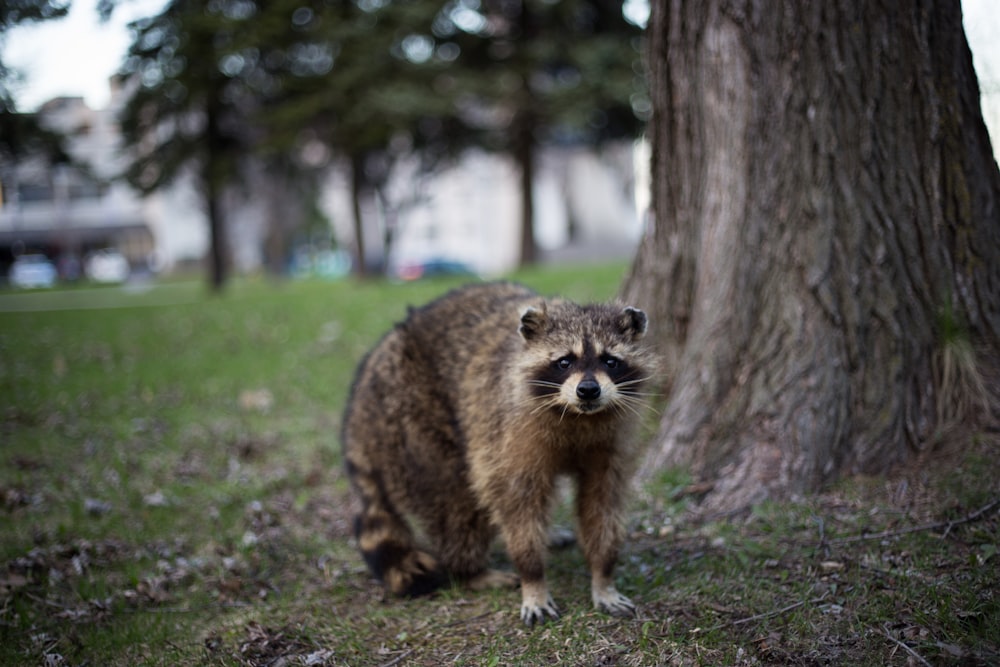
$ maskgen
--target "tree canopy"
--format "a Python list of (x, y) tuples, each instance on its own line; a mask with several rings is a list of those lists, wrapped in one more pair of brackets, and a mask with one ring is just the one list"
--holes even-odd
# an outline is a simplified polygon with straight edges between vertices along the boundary
[[(59, 137), (39, 126), (34, 116), (19, 113), (14, 98), (12, 87), (21, 76), (0, 59), (0, 156), (11, 158), (31, 153), (40, 153), (55, 162), (68, 160)], [(17, 0), (0, 3), (0, 45), (5, 33), (13, 27), (28, 23), (62, 18), (68, 11), (69, 3), (56, 0)]]
[[(640, 63), (640, 28), (624, 19), (621, 3), (604, 0), (521, 1), (437, 0), (336, 0), (310, 5), (284, 0), (216, 0), (209, 3), (171, 0), (160, 15), (133, 24), (133, 43), (123, 72), (130, 80), (131, 95), (123, 120), (128, 144), (138, 153), (129, 170), (131, 181), (148, 192), (162, 186), (188, 166), (196, 165), (211, 211), (221, 189), (238, 180), (240, 168), (249, 161), (277, 160), (300, 171), (327, 167), (298, 158), (307, 144), (319, 142), (351, 168), (359, 267), (364, 267), (360, 196), (383, 185), (400, 154), (417, 155), (428, 169), (472, 146), (511, 153), (522, 167), (527, 260), (532, 253), (530, 184), (534, 147), (542, 141), (600, 142), (604, 139), (638, 135), (647, 106)], [(215, 207), (212, 241), (223, 245), (221, 208)], [(212, 253), (224, 262), (224, 248)]]

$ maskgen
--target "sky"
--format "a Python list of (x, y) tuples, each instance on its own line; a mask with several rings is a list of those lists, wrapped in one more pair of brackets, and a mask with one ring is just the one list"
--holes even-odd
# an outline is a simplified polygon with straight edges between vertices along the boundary
[[(91, 108), (103, 108), (109, 101), (109, 78), (120, 66), (130, 42), (127, 24), (133, 19), (154, 15), (165, 4), (165, 0), (121, 0), (110, 22), (102, 24), (97, 17), (96, 0), (72, 0), (70, 15), (64, 19), (16, 28), (0, 36), (0, 44), (6, 64), (24, 71), (26, 82), (15, 89), (19, 110), (34, 111), (43, 103), (57, 96), (82, 96)], [(984, 116), (996, 146), (1000, 145), (1000, 0), (963, 0), (966, 33), (969, 40), (982, 90)]]
[(72, 0), (69, 16), (60, 19), (20, 26), (9, 31), (2, 45), (5, 64), (24, 72), (25, 82), (15, 88), (19, 111), (33, 111), (46, 101), (59, 96), (82, 96), (91, 108), (104, 108), (110, 98), (109, 79), (121, 65), (131, 40), (127, 25), (132, 20), (154, 15), (164, 6), (166, 0), (121, 0), (110, 21), (102, 24), (96, 12), (97, 0)]

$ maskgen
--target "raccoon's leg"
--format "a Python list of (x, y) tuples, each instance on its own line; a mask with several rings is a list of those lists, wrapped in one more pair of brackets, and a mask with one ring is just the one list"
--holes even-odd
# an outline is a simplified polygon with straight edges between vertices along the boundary
[(636, 612), (634, 603), (615, 589), (613, 582), (613, 572), (624, 533), (621, 516), (623, 510), (626, 481), (621, 471), (615, 468), (614, 461), (610, 459), (603, 461), (593, 461), (580, 473), (578, 496), (578, 515), (580, 524), (581, 544), (591, 570), (592, 598), (595, 608), (616, 616), (634, 616)]
[(448, 510), (430, 520), (425, 520), (426, 531), (445, 570), (451, 575), (473, 590), (516, 586), (519, 578), (513, 573), (487, 568), (490, 547), (496, 532), (487, 513), (481, 509), (471, 492), (462, 493), (455, 490), (454, 497), (450, 499)]
[(391, 593), (403, 596), (416, 596), (428, 594), (439, 588), (447, 582), (447, 578), (434, 557), (416, 547), (412, 532), (406, 522), (392, 506), (377, 474), (361, 470), (348, 460), (347, 469), (352, 483), (362, 502), (362, 509), (355, 521), (355, 534), (360, 552), (373, 575), (381, 581)]
[(551, 491), (551, 480), (539, 479), (516, 479), (494, 480), (495, 487), (500, 492), (492, 494), (493, 515), (499, 526), (509, 554), (520, 577), (522, 593), (521, 618), (529, 627), (546, 620), (559, 618), (559, 611), (549, 591), (545, 576), (545, 558), (549, 544), (548, 523), (548, 514)]

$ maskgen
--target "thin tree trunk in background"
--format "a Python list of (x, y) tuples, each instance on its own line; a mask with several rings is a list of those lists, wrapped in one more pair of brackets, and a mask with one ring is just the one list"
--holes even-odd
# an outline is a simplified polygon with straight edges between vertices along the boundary
[[(520, 244), (519, 267), (533, 265), (537, 260), (537, 248), (534, 227), (534, 183), (536, 151), (536, 142), (535, 133), (537, 128), (536, 105), (535, 93), (532, 89), (532, 75), (530, 67), (523, 67), (520, 73), (521, 81), (520, 98), (517, 112), (512, 122), (514, 158), (519, 169), (521, 201), (520, 222)], [(532, 7), (528, 0), (521, 0), (517, 20), (518, 39), (530, 43), (537, 38), (538, 29)]]
[(223, 289), (228, 279), (228, 254), (225, 247), (226, 243), (225, 224), (221, 196), (215, 184), (210, 182), (207, 186), (209, 192), (207, 198), (208, 214), (210, 233), (210, 288), (217, 293)]
[(281, 277), (287, 274), (291, 238), (303, 221), (304, 197), (295, 179), (303, 177), (281, 163), (266, 164), (261, 172), (254, 174), (254, 187), (259, 196), (264, 200), (266, 208), (266, 227), (264, 239), (264, 255), (265, 267), (272, 276)]
[(204, 183), (210, 235), (210, 258), (209, 277), (211, 291), (221, 292), (228, 279), (228, 252), (221, 184), (227, 176), (224, 172), (224, 167), (220, 162), (220, 157), (224, 152), (222, 147), (224, 143), (219, 125), (219, 117), (216, 100), (211, 100), (206, 109), (206, 127), (205, 134), (207, 148), (204, 167)]
[(534, 134), (534, 128), (530, 118), (528, 112), (523, 112), (515, 130), (517, 134), (516, 141), (515, 157), (519, 168), (521, 203), (520, 219), (521, 223), (520, 253), (519, 262), (520, 266), (527, 266), (533, 264), (537, 261), (537, 251), (534, 230), (534, 198), (533, 188), (535, 155)]
[(361, 202), (361, 197), (364, 181), (364, 161), (362, 156), (356, 155), (351, 157), (351, 187), (352, 207), (355, 241), (355, 263), (354, 272), (356, 276), (364, 278), (367, 274), (366, 255), (364, 236), (364, 229)]
[[(978, 87), (956, 0), (888, 5), (851, 0), (816, 3), (653, 0), (650, 29), (654, 222), (642, 244), (623, 290), (625, 298), (650, 310), (652, 331), (664, 356), (668, 405), (643, 470), (682, 465), (715, 485), (706, 506), (729, 510), (763, 498), (811, 490), (850, 472), (881, 472), (926, 448), (952, 402), (982, 408), (991, 388), (975, 381), (977, 366), (1000, 350), (1000, 177), (980, 111)], [(957, 346), (978, 352), (957, 374), (942, 373)]]

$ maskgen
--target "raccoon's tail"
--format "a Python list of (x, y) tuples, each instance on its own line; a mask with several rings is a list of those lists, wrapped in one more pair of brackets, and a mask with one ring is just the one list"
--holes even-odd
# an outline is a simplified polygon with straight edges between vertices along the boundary
[(412, 532), (407, 524), (390, 503), (377, 479), (365, 474), (348, 464), (348, 472), (354, 486), (362, 501), (362, 509), (355, 521), (355, 534), (359, 549), (368, 567), (375, 577), (379, 579), (392, 594), (412, 597), (429, 594), (447, 583), (448, 577), (435, 557), (417, 547)]

